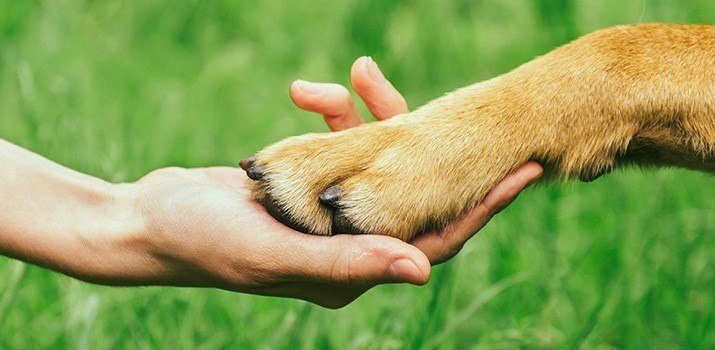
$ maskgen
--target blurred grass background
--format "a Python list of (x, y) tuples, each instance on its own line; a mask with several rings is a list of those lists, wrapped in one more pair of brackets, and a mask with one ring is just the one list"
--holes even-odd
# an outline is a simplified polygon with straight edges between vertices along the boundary
[[(0, 136), (76, 169), (114, 181), (131, 181), (161, 166), (231, 165), (267, 144), (291, 135), (326, 129), (319, 118), (294, 109), (287, 95), (288, 83), (297, 78), (348, 83), (348, 69), (356, 56), (371, 55), (414, 107), (449, 90), (502, 73), (580, 35), (615, 24), (654, 21), (706, 23), (715, 19), (715, 2), (670, 0), (360, 1), (177, 1), (0, 0)], [(379, 286), (347, 308), (332, 312), (303, 302), (233, 294), (224, 291), (169, 288), (110, 288), (94, 286), (0, 257), (0, 348), (129, 348), (204, 349), (227, 348), (291, 349), (434, 348), (714, 348), (715, 291), (715, 195), (715, 180), (704, 175), (678, 170), (647, 172), (628, 170), (587, 185), (577, 183), (532, 189), (499, 216), (452, 261), (435, 269), (431, 282), (425, 287)]]

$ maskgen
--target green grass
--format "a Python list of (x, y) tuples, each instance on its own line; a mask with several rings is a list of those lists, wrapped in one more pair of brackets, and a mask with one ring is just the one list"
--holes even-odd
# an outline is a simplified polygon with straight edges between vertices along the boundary
[[(706, 22), (715, 18), (713, 1), (646, 0), (440, 1), (158, 1), (0, 0), (0, 136), (69, 166), (112, 181), (129, 181), (161, 166), (231, 165), (263, 146), (290, 135), (326, 130), (320, 118), (295, 110), (287, 95), (288, 84), (298, 78), (346, 83), (353, 58), (371, 54), (414, 106), (459, 86), (500, 74), (579, 35), (615, 24), (651, 21)], [(647, 172), (629, 170), (586, 185), (576, 183), (532, 189), (490, 223), (454, 260), (435, 269), (431, 282), (423, 287), (396, 285), (378, 287), (345, 309), (332, 312), (303, 302), (235, 294), (216, 290), (165, 288), (110, 288), (90, 285), (0, 257), (0, 348), (175, 348), (350, 349), (375, 348), (713, 348), (715, 293), (715, 180), (704, 175), (678, 170)]]

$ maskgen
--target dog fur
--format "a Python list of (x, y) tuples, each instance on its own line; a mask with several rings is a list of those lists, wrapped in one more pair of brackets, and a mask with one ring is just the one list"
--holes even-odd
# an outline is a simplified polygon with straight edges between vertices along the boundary
[(263, 150), (242, 164), (256, 181), (252, 194), (278, 219), (299, 230), (315, 234), (360, 233), (384, 234), (407, 240), (424, 231), (443, 227), (479, 202), (497, 182), (526, 161), (535, 160), (545, 166), (545, 179), (574, 178), (590, 181), (622, 165), (675, 166), (715, 172), (715, 25), (638, 24), (597, 31), (531, 61), (504, 75), (451, 92), (408, 114), (334, 133), (305, 135), (286, 139)]

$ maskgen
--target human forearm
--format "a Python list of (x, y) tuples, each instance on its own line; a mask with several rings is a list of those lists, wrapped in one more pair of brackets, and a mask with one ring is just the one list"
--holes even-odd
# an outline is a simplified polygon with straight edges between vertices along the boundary
[(3, 169), (0, 174), (0, 253), (84, 279), (99, 280), (118, 274), (111, 267), (111, 260), (118, 259), (118, 252), (128, 253), (128, 249), (116, 249), (133, 233), (141, 230), (140, 216), (133, 215), (133, 206), (129, 197), (115, 185), (61, 166), (6, 141), (0, 140), (0, 163)]
[[(219, 167), (188, 169), (174, 168), (157, 169), (135, 183), (114, 185), (67, 169), (0, 139), (0, 253), (51, 268), (88, 281), (116, 285), (168, 285), (214, 287), (243, 292), (305, 299), (327, 307), (342, 307), (376, 284), (400, 282), (423, 284), (430, 278), (430, 259), (437, 264), (453, 256), (469, 237), (486, 223), (498, 208), (503, 207), (541, 173), (539, 165), (524, 167), (504, 180), (483, 203), (444, 232), (423, 234), (414, 246), (389, 237), (364, 235), (339, 235), (331, 238), (305, 235), (284, 226), (271, 217), (250, 195), (248, 177), (233, 167)], [(361, 120), (345, 88), (335, 84), (312, 84), (317, 90), (303, 91), (300, 84), (294, 84), (291, 90), (293, 100), (305, 109), (324, 114), (331, 129), (336, 130), (360, 124)], [(400, 94), (383, 79), (369, 80), (367, 70), (379, 70), (373, 61), (363, 57), (352, 68), (353, 84), (374, 115), (383, 120), (407, 110), (406, 103)]]

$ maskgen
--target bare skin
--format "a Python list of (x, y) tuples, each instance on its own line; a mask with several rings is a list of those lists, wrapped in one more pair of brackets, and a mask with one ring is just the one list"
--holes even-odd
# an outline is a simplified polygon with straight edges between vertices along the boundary
[[(0, 139), (0, 199), (0, 254), (38, 265), (93, 283), (128, 286), (163, 285), (219, 288), (238, 292), (303, 299), (330, 308), (343, 307), (377, 284), (389, 283), (425, 284), (429, 279), (431, 265), (445, 261), (457, 253), (467, 240), (541, 174), (541, 167), (534, 163), (526, 164), (500, 182), (480, 204), (445, 230), (426, 234), (409, 244), (391, 237), (374, 235), (320, 237), (303, 234), (286, 227), (269, 215), (263, 207), (251, 200), (249, 181), (243, 172), (229, 166), (191, 169), (169, 168), (156, 170), (134, 183), (114, 184), (68, 169)], [(298, 107), (325, 115), (330, 129), (339, 130), (363, 123), (347, 90), (334, 84), (293, 83), (291, 95)], [(352, 71), (353, 86), (379, 120), (407, 111), (404, 99), (386, 80), (373, 80), (364, 61), (358, 60)]]

